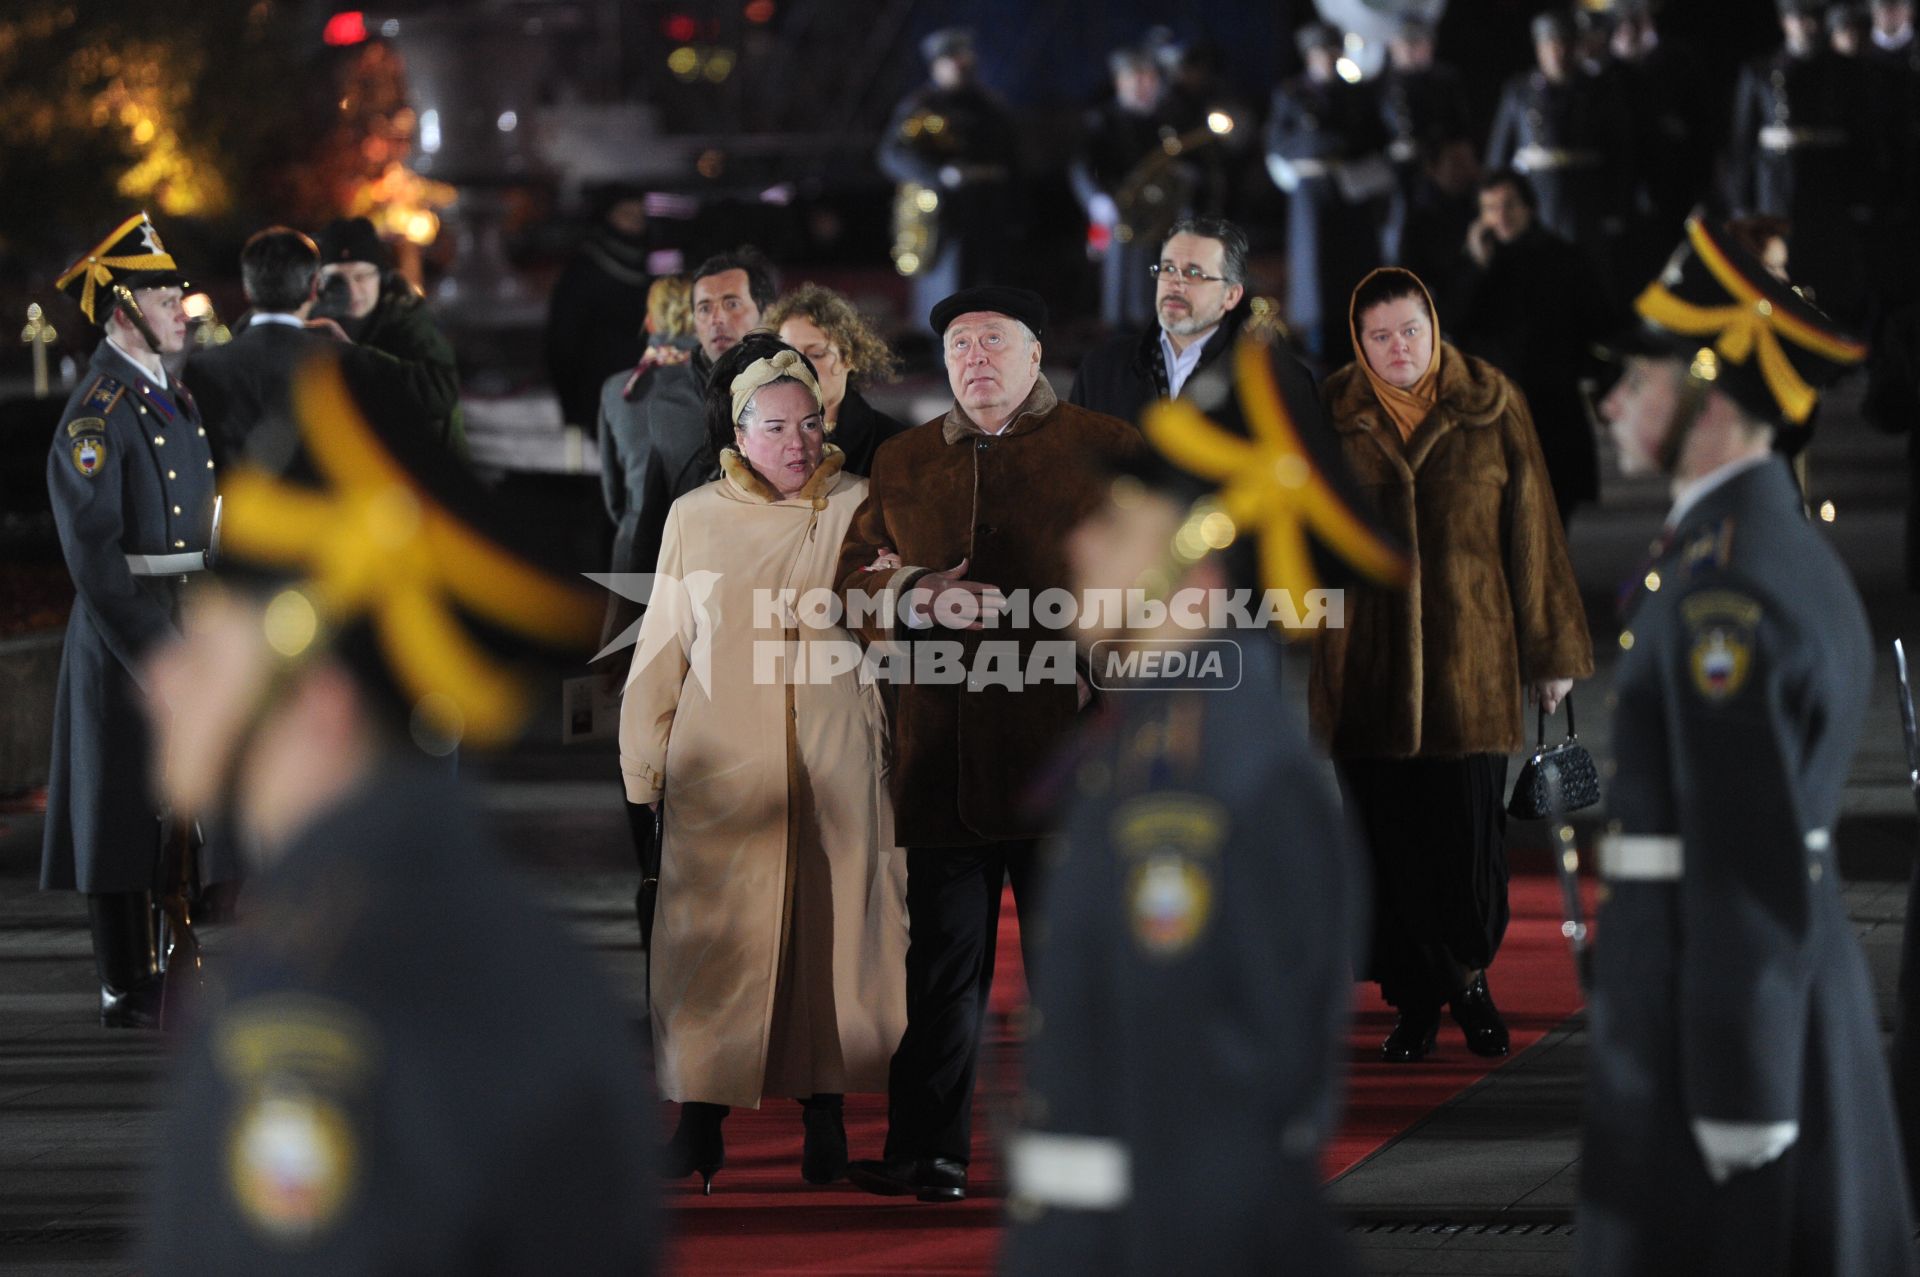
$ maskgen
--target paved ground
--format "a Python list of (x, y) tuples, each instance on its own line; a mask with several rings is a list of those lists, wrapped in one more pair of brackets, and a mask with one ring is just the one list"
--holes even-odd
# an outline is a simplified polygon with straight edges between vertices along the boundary
[[(93, 1025), (94, 986), (83, 910), (76, 898), (34, 892), (40, 822), (34, 817), (0, 815), (0, 1272), (90, 1275), (132, 1272), (125, 1245), (138, 1224), (142, 1169), (150, 1149), (150, 1115), (162, 1082), (162, 1045), (146, 1034), (105, 1034)], [(1373, 1272), (1401, 1274), (1560, 1274), (1570, 1269), (1584, 1029), (1577, 1018), (1345, 1177), (1334, 1189)], [(483, 790), (538, 893), (570, 920), (629, 988), (638, 988), (639, 962), (630, 925), (631, 881), (610, 758), (547, 748), (519, 757)], [(1882, 659), (1875, 708), (1847, 797), (1839, 839), (1852, 913), (1885, 999), (1890, 992), (1914, 828), (1891, 690), (1891, 664)], [(1880, 647), (1898, 633), (1920, 640), (1920, 612), (1902, 587), (1899, 560), (1905, 468), (1899, 443), (1870, 435), (1836, 402), (1827, 412), (1815, 472), (1816, 495), (1837, 505), (1834, 533), (1868, 599)], [(1603, 669), (1593, 689), (1582, 691), (1583, 735), (1604, 759), (1608, 743), (1603, 700), (1614, 634), (1609, 615), (1614, 584), (1636, 563), (1666, 503), (1656, 486), (1614, 482), (1606, 509), (1582, 513), (1575, 526), (1574, 555), (1594, 619)]]

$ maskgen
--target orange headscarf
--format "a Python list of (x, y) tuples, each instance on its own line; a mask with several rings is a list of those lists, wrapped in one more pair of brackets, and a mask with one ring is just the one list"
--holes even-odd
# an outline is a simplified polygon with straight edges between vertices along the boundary
[[(1442, 346), (1437, 315), (1430, 293), (1416, 275), (1401, 268), (1383, 267), (1370, 272), (1355, 289), (1349, 310), (1350, 335), (1359, 369), (1366, 377), (1377, 399), (1394, 423), (1401, 440), (1404, 444), (1431, 412), (1436, 402)], [(1412, 386), (1405, 388), (1396, 387), (1377, 374), (1369, 363), (1360, 330), (1360, 318), (1355, 304), (1362, 290), (1380, 275), (1400, 276), (1421, 294), (1433, 331), (1431, 353), (1427, 368)]]

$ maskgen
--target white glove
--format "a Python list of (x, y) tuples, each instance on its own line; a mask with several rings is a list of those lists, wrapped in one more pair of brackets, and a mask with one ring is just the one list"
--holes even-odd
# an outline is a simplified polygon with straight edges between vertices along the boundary
[(1692, 1119), (1691, 1127), (1710, 1175), (1716, 1185), (1723, 1184), (1734, 1174), (1759, 1168), (1779, 1158), (1796, 1142), (1799, 1131), (1798, 1122), (1732, 1122), (1707, 1119)]
[(1103, 227), (1111, 227), (1119, 221), (1117, 205), (1112, 197), (1104, 193), (1095, 193), (1088, 202), (1087, 214), (1090, 222)]

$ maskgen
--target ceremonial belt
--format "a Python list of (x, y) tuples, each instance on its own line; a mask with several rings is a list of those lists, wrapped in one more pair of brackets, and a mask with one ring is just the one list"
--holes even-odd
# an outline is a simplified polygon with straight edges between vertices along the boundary
[(1519, 148), (1513, 158), (1514, 167), (1524, 172), (1600, 166), (1603, 158), (1599, 152), (1527, 145)]
[(1013, 1137), (1008, 1150), (1008, 1169), (1012, 1193), (1033, 1203), (1086, 1210), (1114, 1210), (1126, 1205), (1131, 1196), (1131, 1156), (1126, 1144), (1110, 1138), (1024, 1131)]
[[(1610, 881), (1634, 881), (1653, 882), (1676, 881), (1681, 877), (1684, 861), (1681, 838), (1674, 835), (1658, 835), (1610, 833), (1602, 836), (1598, 845), (1598, 868), (1601, 877)], [(1818, 828), (1806, 832), (1803, 841), (1807, 851), (1824, 854), (1831, 848), (1831, 835), (1828, 829)]]
[(153, 555), (141, 554), (125, 554), (126, 563), (132, 575), (151, 577), (178, 575), (207, 569), (207, 550), (195, 550), (175, 553)]
[(1804, 148), (1845, 146), (1851, 138), (1847, 130), (1835, 127), (1792, 126), (1776, 124), (1761, 127), (1758, 136), (1759, 145), (1765, 150), (1781, 152)]
[(1327, 176), (1333, 171), (1335, 162), (1311, 158), (1289, 159), (1284, 161), (1302, 180)]
[(1400, 137), (1390, 142), (1387, 148), (1388, 157), (1399, 164), (1411, 161), (1418, 157), (1419, 149), (1417, 142), (1410, 138)]

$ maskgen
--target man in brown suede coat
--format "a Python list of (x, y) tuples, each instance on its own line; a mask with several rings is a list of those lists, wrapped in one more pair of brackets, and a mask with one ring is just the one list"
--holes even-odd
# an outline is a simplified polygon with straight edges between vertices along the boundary
[[(963, 1199), (970, 1151), (970, 1110), (981, 1025), (991, 981), (1002, 888), (1011, 879), (1024, 937), (1032, 927), (1040, 824), (1022, 798), (1072, 725), (1086, 694), (1076, 675), (1070, 631), (1045, 627), (1020, 604), (1069, 585), (1065, 538), (1106, 496), (1088, 461), (1130, 455), (1142, 446), (1128, 423), (1060, 402), (1039, 370), (1045, 303), (1027, 289), (980, 287), (955, 293), (932, 309), (956, 403), (947, 414), (888, 440), (876, 453), (868, 496), (845, 538), (838, 577), (851, 628), (868, 644), (901, 655), (913, 678), (896, 686), (891, 782), (898, 840), (908, 849), (907, 1029), (890, 1065), (888, 1138), (883, 1160), (853, 1163), (849, 1177), (870, 1191), (940, 1201)], [(888, 549), (904, 566), (874, 568)]]

